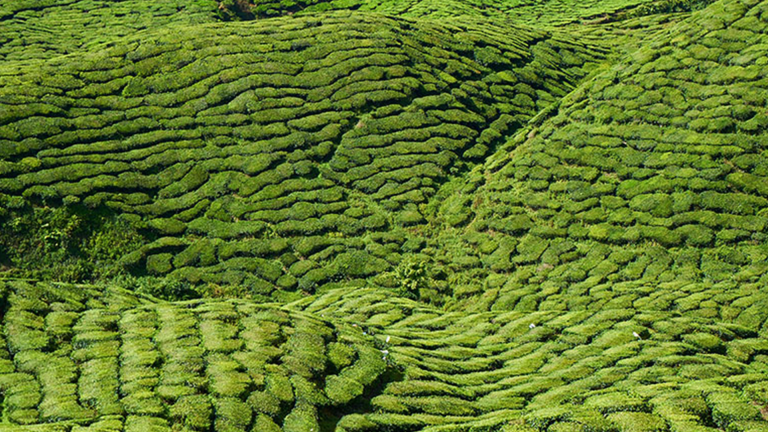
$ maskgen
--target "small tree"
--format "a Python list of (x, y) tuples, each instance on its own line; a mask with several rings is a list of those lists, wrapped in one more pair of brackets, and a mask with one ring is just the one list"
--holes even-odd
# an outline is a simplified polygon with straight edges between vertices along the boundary
[(428, 287), (427, 267), (423, 260), (419, 260), (413, 257), (404, 258), (395, 270), (395, 277), (399, 284), (398, 292), (400, 296), (415, 300), (419, 299), (421, 290)]
[(441, 266), (436, 266), (431, 258), (417, 255), (404, 258), (394, 271), (394, 278), (397, 284), (398, 294), (403, 297), (439, 306), (444, 304), (449, 295), (448, 290), (448, 284), (445, 280), (446, 274), (441, 270)]
[(252, 20), (256, 18), (253, 11), (254, 4), (247, 0), (224, 0), (219, 3), (218, 9), (220, 15), (224, 20), (229, 21), (234, 19), (243, 20)]

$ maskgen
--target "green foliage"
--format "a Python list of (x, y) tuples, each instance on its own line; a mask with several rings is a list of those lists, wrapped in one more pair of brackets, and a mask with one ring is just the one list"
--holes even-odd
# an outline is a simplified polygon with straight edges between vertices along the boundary
[(336, 404), (344, 404), (361, 395), (364, 387), (361, 383), (353, 379), (342, 377), (344, 376), (333, 376), (327, 377), (325, 390), (330, 400)]
[(684, 335), (683, 340), (692, 344), (701, 349), (708, 352), (724, 352), (725, 348), (721, 339), (715, 335), (704, 333), (692, 333), (694, 334)]
[(170, 278), (150, 277), (138, 277), (127, 275), (123, 275), (114, 279), (112, 283), (116, 285), (140, 294), (144, 294), (163, 299), (172, 300), (185, 300), (198, 297), (202, 295), (206, 294), (205, 287), (195, 287), (183, 280), (175, 280)]
[(80, 282), (113, 277), (121, 271), (114, 263), (118, 258), (140, 246), (146, 240), (128, 220), (104, 209), (96, 211), (87, 210), (81, 207), (36, 207), (24, 206), (19, 210), (10, 212), (0, 230), (0, 242), (6, 246), (0, 252), (19, 276), (32, 276), (46, 279), (69, 282)]
[[(79, 282), (108, 281), (125, 271), (133, 276), (171, 277), (221, 293), (247, 293), (254, 298), (296, 296), (379, 276), (402, 260), (394, 243), (367, 238), (394, 228), (434, 229), (427, 207), (445, 183), (458, 180), (539, 109), (571, 90), (587, 73), (587, 63), (607, 57), (595, 41), (584, 45), (566, 33), (460, 20), (450, 23), (379, 18), (360, 12), (335, 12), (320, 24), (309, 15), (249, 23), (250, 33), (235, 23), (211, 28), (198, 23), (362, 7), (392, 14), (389, 6), (340, 1), (200, 1), (182, 5), (174, 1), (145, 12), (148, 5), (136, 0), (124, 0), (114, 11), (104, 5), (67, 4), (62, 13), (82, 18), (85, 8), (94, 13), (82, 30), (97, 38), (90, 43), (61, 39), (62, 50), (75, 56), (63, 63), (42, 60), (35, 72), (25, 70), (0, 82), (0, 95), (9, 110), (3, 110), (0, 159), (0, 216), (13, 218), (0, 233), (0, 259), (15, 276)], [(142, 19), (115, 30), (115, 35), (132, 34), (131, 28), (152, 28), (136, 41), (98, 39), (133, 6), (144, 12)], [(44, 51), (55, 45), (55, 37), (41, 40), (34, 25), (24, 28), (13, 21), (9, 40), (25, 40)], [(47, 3), (38, 14), (23, 7), (17, 11), (58, 35), (72, 36), (73, 29), (51, 20)], [(451, 296), (442, 278), (411, 293), (424, 301), (439, 304)], [(532, 228), (534, 221), (515, 214), (508, 222), (510, 233)], [(314, 265), (278, 265), (275, 260), (294, 253)], [(285, 242), (282, 253), (261, 245), (278, 240)], [(51, 53), (34, 52), (29, 58), (47, 58)], [(166, 299), (187, 296), (152, 292)], [(527, 84), (501, 88), (520, 79)], [(294, 89), (288, 81), (303, 83)]]
[(395, 270), (394, 275), (399, 285), (399, 295), (408, 298), (417, 299), (419, 290), (428, 286), (428, 277), (427, 268), (424, 262), (412, 257), (412, 260), (402, 262)]
[(733, 422), (755, 420), (760, 419), (760, 412), (758, 408), (741, 400), (734, 395), (726, 393), (715, 393), (708, 396), (708, 401), (712, 406), (712, 418), (716, 425), (720, 427), (726, 427)]
[(619, 431), (624, 432), (649, 432), (664, 431), (668, 430), (666, 423), (659, 417), (652, 414), (631, 412), (622, 412), (608, 415), (608, 419), (616, 425)]
[[(0, 14), (0, 273), (0, 430), (125, 431), (544, 431), (752, 431), (765, 429), (768, 300), (763, 289), (767, 279), (766, 86), (765, 2), (730, 0), (716, 2), (615, 0), (507, 2), (321, 0), (119, 2), (4, 2)], [(204, 23), (257, 18), (252, 23)], [(99, 282), (95, 286), (52, 282)]]
[(644, 411), (645, 407), (643, 401), (621, 393), (605, 393), (587, 398), (584, 403), (588, 407), (593, 408), (603, 413), (607, 413), (625, 411)]

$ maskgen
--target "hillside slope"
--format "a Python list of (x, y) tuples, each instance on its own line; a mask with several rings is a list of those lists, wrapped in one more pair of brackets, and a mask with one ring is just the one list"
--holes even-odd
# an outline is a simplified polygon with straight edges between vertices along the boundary
[(2, 414), (4, 424), (30, 425), (48, 423), (63, 431), (146, 431), (195, 430), (235, 431), (252, 429), (257, 431), (286, 430), (319, 430), (318, 421), (342, 416), (349, 402), (359, 396), (381, 377), (387, 365), (370, 339), (349, 324), (340, 328), (316, 317), (270, 305), (259, 305), (243, 301), (197, 301), (174, 304), (143, 299), (123, 290), (21, 283), (1, 284), (4, 308), (2, 348), (0, 354), (0, 388), (4, 394)]
[(218, 3), (214, 0), (177, 0), (158, 2), (139, 0), (114, 1), (106, 0), (1, 0), (0, 5), (0, 60), (4, 62), (30, 62), (88, 50), (96, 46), (110, 42), (120, 37), (132, 35), (142, 30), (182, 24), (216, 22)]
[(105, 431), (366, 431), (389, 430), (459, 431), (474, 430), (513, 431), (667, 431), (766, 430), (759, 409), (768, 403), (766, 393), (768, 341), (747, 327), (676, 312), (604, 308), (599, 311), (558, 312), (449, 313), (373, 289), (340, 290), (285, 306), (257, 304), (243, 300), (199, 300), (171, 303), (137, 296), (123, 289), (21, 282), (0, 284), (4, 308), (0, 357), (0, 390), (3, 394), (0, 430)]
[(732, 290), (765, 287), (768, 196), (765, 189), (766, 111), (765, 25), (760, 4), (718, 3), (699, 13), (569, 95), (545, 122), (528, 127), (485, 165), (467, 176), (467, 183), (445, 201), (443, 216), (448, 224), (460, 227), (446, 235), (449, 246), (461, 232), (463, 241), (451, 247), (458, 254), (467, 251), (463, 260), (483, 270), (468, 270), (475, 282), (484, 274), (499, 296), (489, 301), (506, 311), (522, 298), (536, 297), (542, 308), (575, 301), (568, 308), (596, 299), (583, 295), (596, 290), (627, 291), (626, 305), (631, 305), (647, 287), (660, 296), (659, 286), (668, 287), (670, 308), (680, 290), (696, 290), (711, 305), (713, 318), (729, 313), (718, 300)]
[[(123, 432), (377, 432), (763, 432), (768, 430), (768, 190), (765, 185), (768, 120), (768, 0), (722, 0), (715, 2), (618, 2), (592, 1), (570, 9), (555, 1), (485, 6), (471, 2), (434, 4), (436, 13), (384, 15), (364, 10), (358, 3), (237, 3), (242, 12), (257, 12), (253, 21), (189, 24), (184, 10), (158, 16), (156, 26), (117, 34), (108, 44), (93, 41), (24, 53), (16, 47), (0, 74), (0, 431)], [(541, 27), (512, 23), (493, 11), (504, 9), (532, 18)], [(23, 33), (35, 28), (4, 18)], [(211, 19), (236, 3), (224, 1)]]
[[(379, 234), (426, 222), (420, 205), (427, 203), (441, 184), (482, 160), (508, 134), (571, 90), (605, 50), (558, 33), (460, 20), (445, 24), (338, 11), (321, 17), (279, 18), (263, 21), (194, 27), (184, 35), (167, 30), (94, 53), (55, 58), (42, 67), (0, 71), (3, 110), (0, 114), (0, 194), (11, 220), (3, 230), (7, 266), (31, 271), (33, 276), (70, 275), (76, 280), (91, 277), (92, 268), (116, 263), (136, 274), (166, 275), (190, 281), (244, 286), (257, 295), (269, 295), (276, 289), (313, 291), (318, 285), (368, 276), (386, 270), (398, 261), (396, 237)], [(35, 214), (31, 206), (59, 208), (63, 215)], [(115, 243), (109, 251), (93, 243), (99, 241)], [(73, 215), (85, 222), (72, 227)]]

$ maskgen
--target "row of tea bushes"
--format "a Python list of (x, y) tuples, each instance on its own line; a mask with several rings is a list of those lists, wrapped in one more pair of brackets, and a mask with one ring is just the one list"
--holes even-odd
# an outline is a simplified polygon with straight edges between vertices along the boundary
[[(556, 109), (526, 127), (482, 167), (474, 169), (442, 204), (443, 220), (456, 229), (446, 230), (445, 239), (429, 244), (434, 251), (451, 247), (451, 256), (432, 255), (431, 260), (456, 268), (470, 280), (457, 297), (474, 298), (474, 294), (485, 291), (498, 308), (531, 307), (517, 303), (523, 292), (539, 292), (548, 308), (562, 302), (579, 302), (583, 293), (624, 292), (623, 304), (628, 305), (643, 297), (642, 288), (668, 284), (709, 293), (714, 304), (708, 315), (732, 314), (721, 308), (732, 291), (750, 292), (765, 284), (768, 224), (768, 192), (763, 185), (767, 171), (763, 160), (766, 138), (765, 114), (768, 101), (764, 63), (767, 26), (760, 1), (718, 2), (697, 13), (569, 94)], [(676, 308), (677, 297), (653, 299), (654, 307)], [(696, 288), (702, 282), (709, 288)]]
[(26, 62), (86, 51), (94, 46), (150, 28), (198, 23), (215, 22), (217, 2), (210, 0), (174, 0), (161, 3), (141, 0), (108, 1), (104, 0), (92, 1), (79, 0), (66, 2), (52, 1), (45, 2), (6, 0), (0, 2), (0, 58), (5, 62)]
[(376, 391), (388, 366), (371, 338), (345, 322), (338, 326), (315, 315), (246, 301), (200, 300), (171, 303), (137, 297), (123, 289), (10, 281), (2, 283), (2, 300), (7, 307), (3, 316), (0, 352), (0, 385), (3, 424), (26, 425), (58, 424), (70, 431), (74, 424), (89, 425), (85, 430), (186, 430), (193, 431), (276, 430), (317, 430), (326, 413), (351, 411), (360, 404), (362, 393)]
[[(343, 283), (381, 273), (399, 262), (399, 255), (385, 252), (391, 246), (374, 238), (378, 233), (427, 224), (426, 209), (441, 185), (482, 161), (508, 136), (537, 113), (568, 93), (607, 52), (598, 44), (556, 32), (498, 25), (465, 18), (438, 23), (355, 12), (337, 12), (322, 16), (285, 17), (255, 22), (184, 27), (185, 33), (159, 28), (140, 38), (125, 39), (90, 54), (53, 58), (39, 67), (0, 71), (0, 214), (6, 227), (31, 227), (6, 234), (10, 237), (48, 235), (47, 229), (33, 230), (34, 208), (63, 208), (69, 217), (99, 211), (121, 218), (138, 237), (121, 248), (120, 266), (136, 275), (168, 276), (194, 283), (242, 286), (254, 296), (268, 297), (277, 292), (311, 291), (328, 284)], [(56, 254), (27, 251), (41, 242), (31, 238), (27, 246), (4, 252), (20, 273), (31, 277), (29, 266), (51, 267)], [(79, 244), (69, 245), (61, 260), (80, 255), (79, 270), (59, 273), (77, 281), (95, 277), (88, 249), (95, 240), (84, 235)], [(97, 233), (100, 227), (86, 223), (70, 231)], [(308, 254), (299, 246), (314, 242)], [(53, 233), (64, 237), (66, 226)]]
[[(375, 413), (344, 417), (338, 425), (346, 431), (365, 431), (391, 427), (441, 431), (477, 429), (538, 431), (583, 430), (606, 431), (732, 430), (761, 431), (767, 427), (759, 408), (768, 404), (764, 383), (768, 369), (768, 345), (756, 330), (728, 321), (700, 317), (693, 311), (675, 312), (599, 307), (586, 310), (555, 310), (494, 312), (445, 312), (409, 300), (394, 298), (375, 289), (346, 289), (302, 300), (289, 306), (316, 314), (339, 317), (375, 337), (379, 345), (388, 352), (388, 360), (403, 368), (406, 379), (388, 384), (371, 402)], [(758, 327), (764, 327), (768, 319), (764, 318)]]

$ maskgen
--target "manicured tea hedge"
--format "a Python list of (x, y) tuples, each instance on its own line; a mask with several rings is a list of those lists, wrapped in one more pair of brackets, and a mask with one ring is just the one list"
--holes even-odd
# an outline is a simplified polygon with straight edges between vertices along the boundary
[[(182, 280), (197, 285), (241, 287), (252, 296), (264, 298), (348, 283), (392, 269), (401, 256), (369, 234), (426, 224), (427, 209), (441, 185), (482, 161), (513, 132), (544, 107), (567, 94), (608, 52), (600, 44), (564, 33), (460, 19), (443, 22), (407, 19), (350, 11), (222, 25), (158, 27), (91, 52), (52, 59), (34, 68), (0, 70), (0, 216), (5, 221), (0, 236), (10, 246), (3, 252), (18, 275), (73, 281), (107, 278), (121, 272)], [(109, 255), (93, 244), (115, 244)]]

